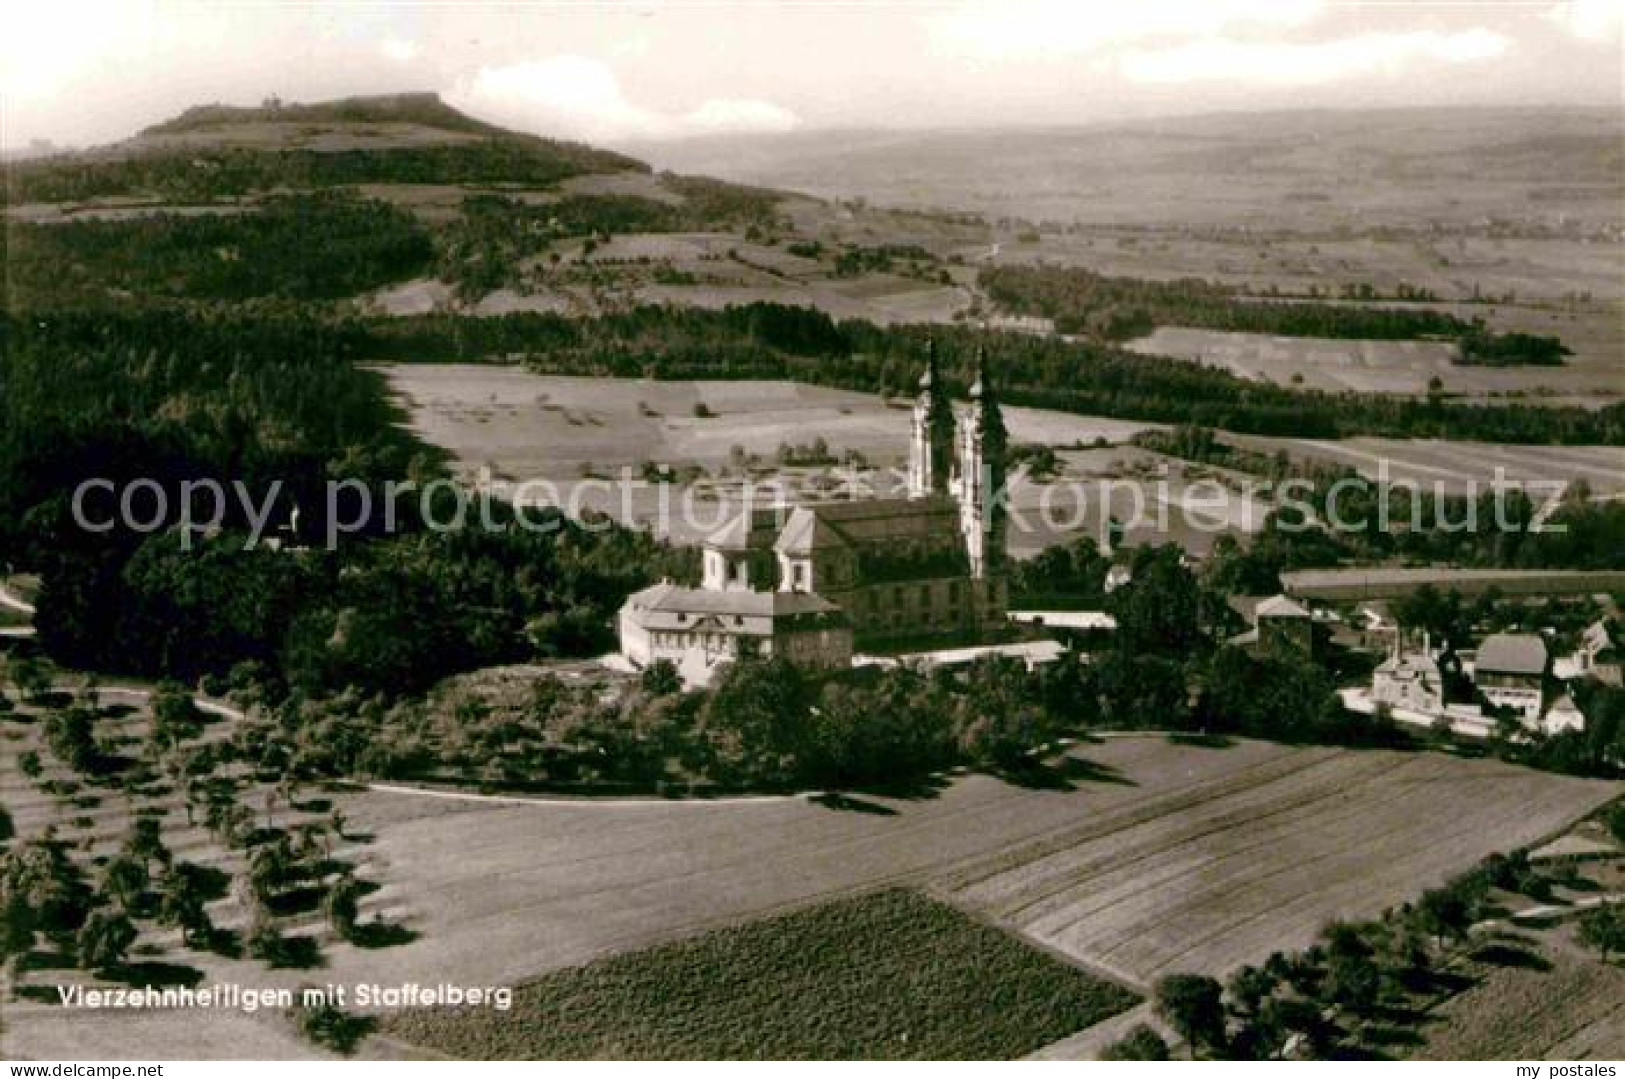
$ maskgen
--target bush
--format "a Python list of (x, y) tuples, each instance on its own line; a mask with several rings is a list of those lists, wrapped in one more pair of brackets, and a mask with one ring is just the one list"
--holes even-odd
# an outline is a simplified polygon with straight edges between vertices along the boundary
[(1144, 1024), (1139, 1024), (1122, 1038), (1106, 1047), (1101, 1054), (1100, 1059), (1116, 1061), (1158, 1061), (1170, 1059), (1169, 1045), (1155, 1030)]
[(295, 1007), (290, 1014), (300, 1034), (313, 1043), (347, 1056), (352, 1053), (363, 1038), (377, 1025), (374, 1019), (349, 1013), (329, 1002), (325, 1001), (319, 1004)]
[(1625, 800), (1616, 803), (1607, 810), (1604, 819), (1606, 826), (1613, 837), (1620, 842), (1625, 843)]
[(330, 887), (324, 901), (324, 911), (335, 933), (342, 939), (353, 942), (356, 938), (361, 890), (358, 882), (352, 875), (344, 874)]
[(1198, 1047), (1213, 1049), (1222, 1046), (1226, 1036), (1224, 1008), (1222, 1002), (1222, 988), (1216, 980), (1205, 975), (1173, 974), (1160, 978), (1154, 987), (1157, 1012), (1190, 1044), (1193, 1057)]

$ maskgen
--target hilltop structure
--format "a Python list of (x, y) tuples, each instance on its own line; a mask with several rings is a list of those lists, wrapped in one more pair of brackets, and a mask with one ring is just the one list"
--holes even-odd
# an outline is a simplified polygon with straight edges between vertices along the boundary
[(695, 589), (664, 582), (630, 596), (620, 613), (621, 653), (635, 667), (670, 659), (688, 684), (706, 684), (722, 663), (746, 655), (780, 655), (811, 667), (847, 667), (856, 646), (884, 647), (908, 640), (973, 640), (1004, 623), (1007, 604), (1005, 482), (1008, 435), (985, 361), (981, 354), (966, 408), (952, 404), (931, 348), (913, 411), (906, 496), (747, 508), (704, 542), (702, 585)]

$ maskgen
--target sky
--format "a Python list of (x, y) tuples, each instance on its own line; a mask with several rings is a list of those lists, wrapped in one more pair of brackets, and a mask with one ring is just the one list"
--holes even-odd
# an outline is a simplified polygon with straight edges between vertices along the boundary
[(80, 147), (114, 141), (198, 103), (320, 100), (347, 95), (433, 90), (472, 115), (521, 130), (615, 146), (719, 133), (799, 130), (1072, 124), (1239, 109), (1493, 105), (1599, 105), (1625, 109), (1625, 0), (1477, 2), (1273, 0), (677, 0), (475, 3), (290, 3), (10, 0), (0, 38), (0, 147), (17, 148), (39, 139)]

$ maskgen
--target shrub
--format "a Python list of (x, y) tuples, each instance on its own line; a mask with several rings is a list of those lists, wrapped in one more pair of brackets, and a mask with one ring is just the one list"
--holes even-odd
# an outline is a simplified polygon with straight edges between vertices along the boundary
[(1604, 820), (1609, 831), (1616, 840), (1625, 842), (1625, 800), (1616, 803), (1607, 810)]
[(1197, 1047), (1216, 1048), (1222, 1045), (1225, 1037), (1225, 1019), (1222, 1001), (1222, 988), (1216, 980), (1205, 975), (1173, 974), (1159, 979), (1155, 987), (1156, 1007), (1159, 1014), (1190, 1043), (1193, 1058)]
[(1122, 1038), (1106, 1047), (1101, 1054), (1100, 1059), (1119, 1061), (1153, 1061), (1168, 1060), (1170, 1056), (1169, 1047), (1166, 1042), (1155, 1030), (1144, 1024), (1139, 1024)]
[(324, 1001), (318, 1004), (296, 1007), (290, 1014), (299, 1033), (313, 1043), (347, 1056), (353, 1053), (358, 1044), (375, 1027), (375, 1020), (369, 1017), (350, 1014), (332, 1003)]

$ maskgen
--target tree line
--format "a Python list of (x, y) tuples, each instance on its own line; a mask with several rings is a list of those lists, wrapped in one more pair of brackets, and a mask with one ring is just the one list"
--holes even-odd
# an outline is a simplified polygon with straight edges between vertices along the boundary
[(1436, 309), (1336, 303), (1264, 301), (1244, 297), (1230, 286), (1195, 278), (1162, 281), (1101, 275), (1087, 269), (1046, 265), (1017, 264), (983, 267), (977, 280), (997, 305), (1014, 313), (1049, 317), (1060, 333), (1088, 335), (1103, 340), (1122, 340), (1146, 334), (1159, 325), (1175, 325), (1226, 331), (1308, 337), (1383, 340), (1449, 339), (1460, 343), (1462, 363), (1502, 366), (1521, 364), (1558, 365), (1569, 351), (1557, 338), (1519, 333), (1495, 335), (1478, 319), (1467, 321)]
[(505, 136), (449, 144), (377, 149), (314, 150), (300, 149), (272, 150), (240, 147), (138, 150), (126, 153), (68, 154), (8, 163), (3, 194), (5, 204), (72, 202), (114, 197), (134, 197), (193, 202), (224, 201), (276, 190), (345, 187), (366, 184), (417, 184), (512, 183), (545, 188), (577, 175), (648, 170), (647, 165), (626, 156), (575, 144), (516, 136)]

